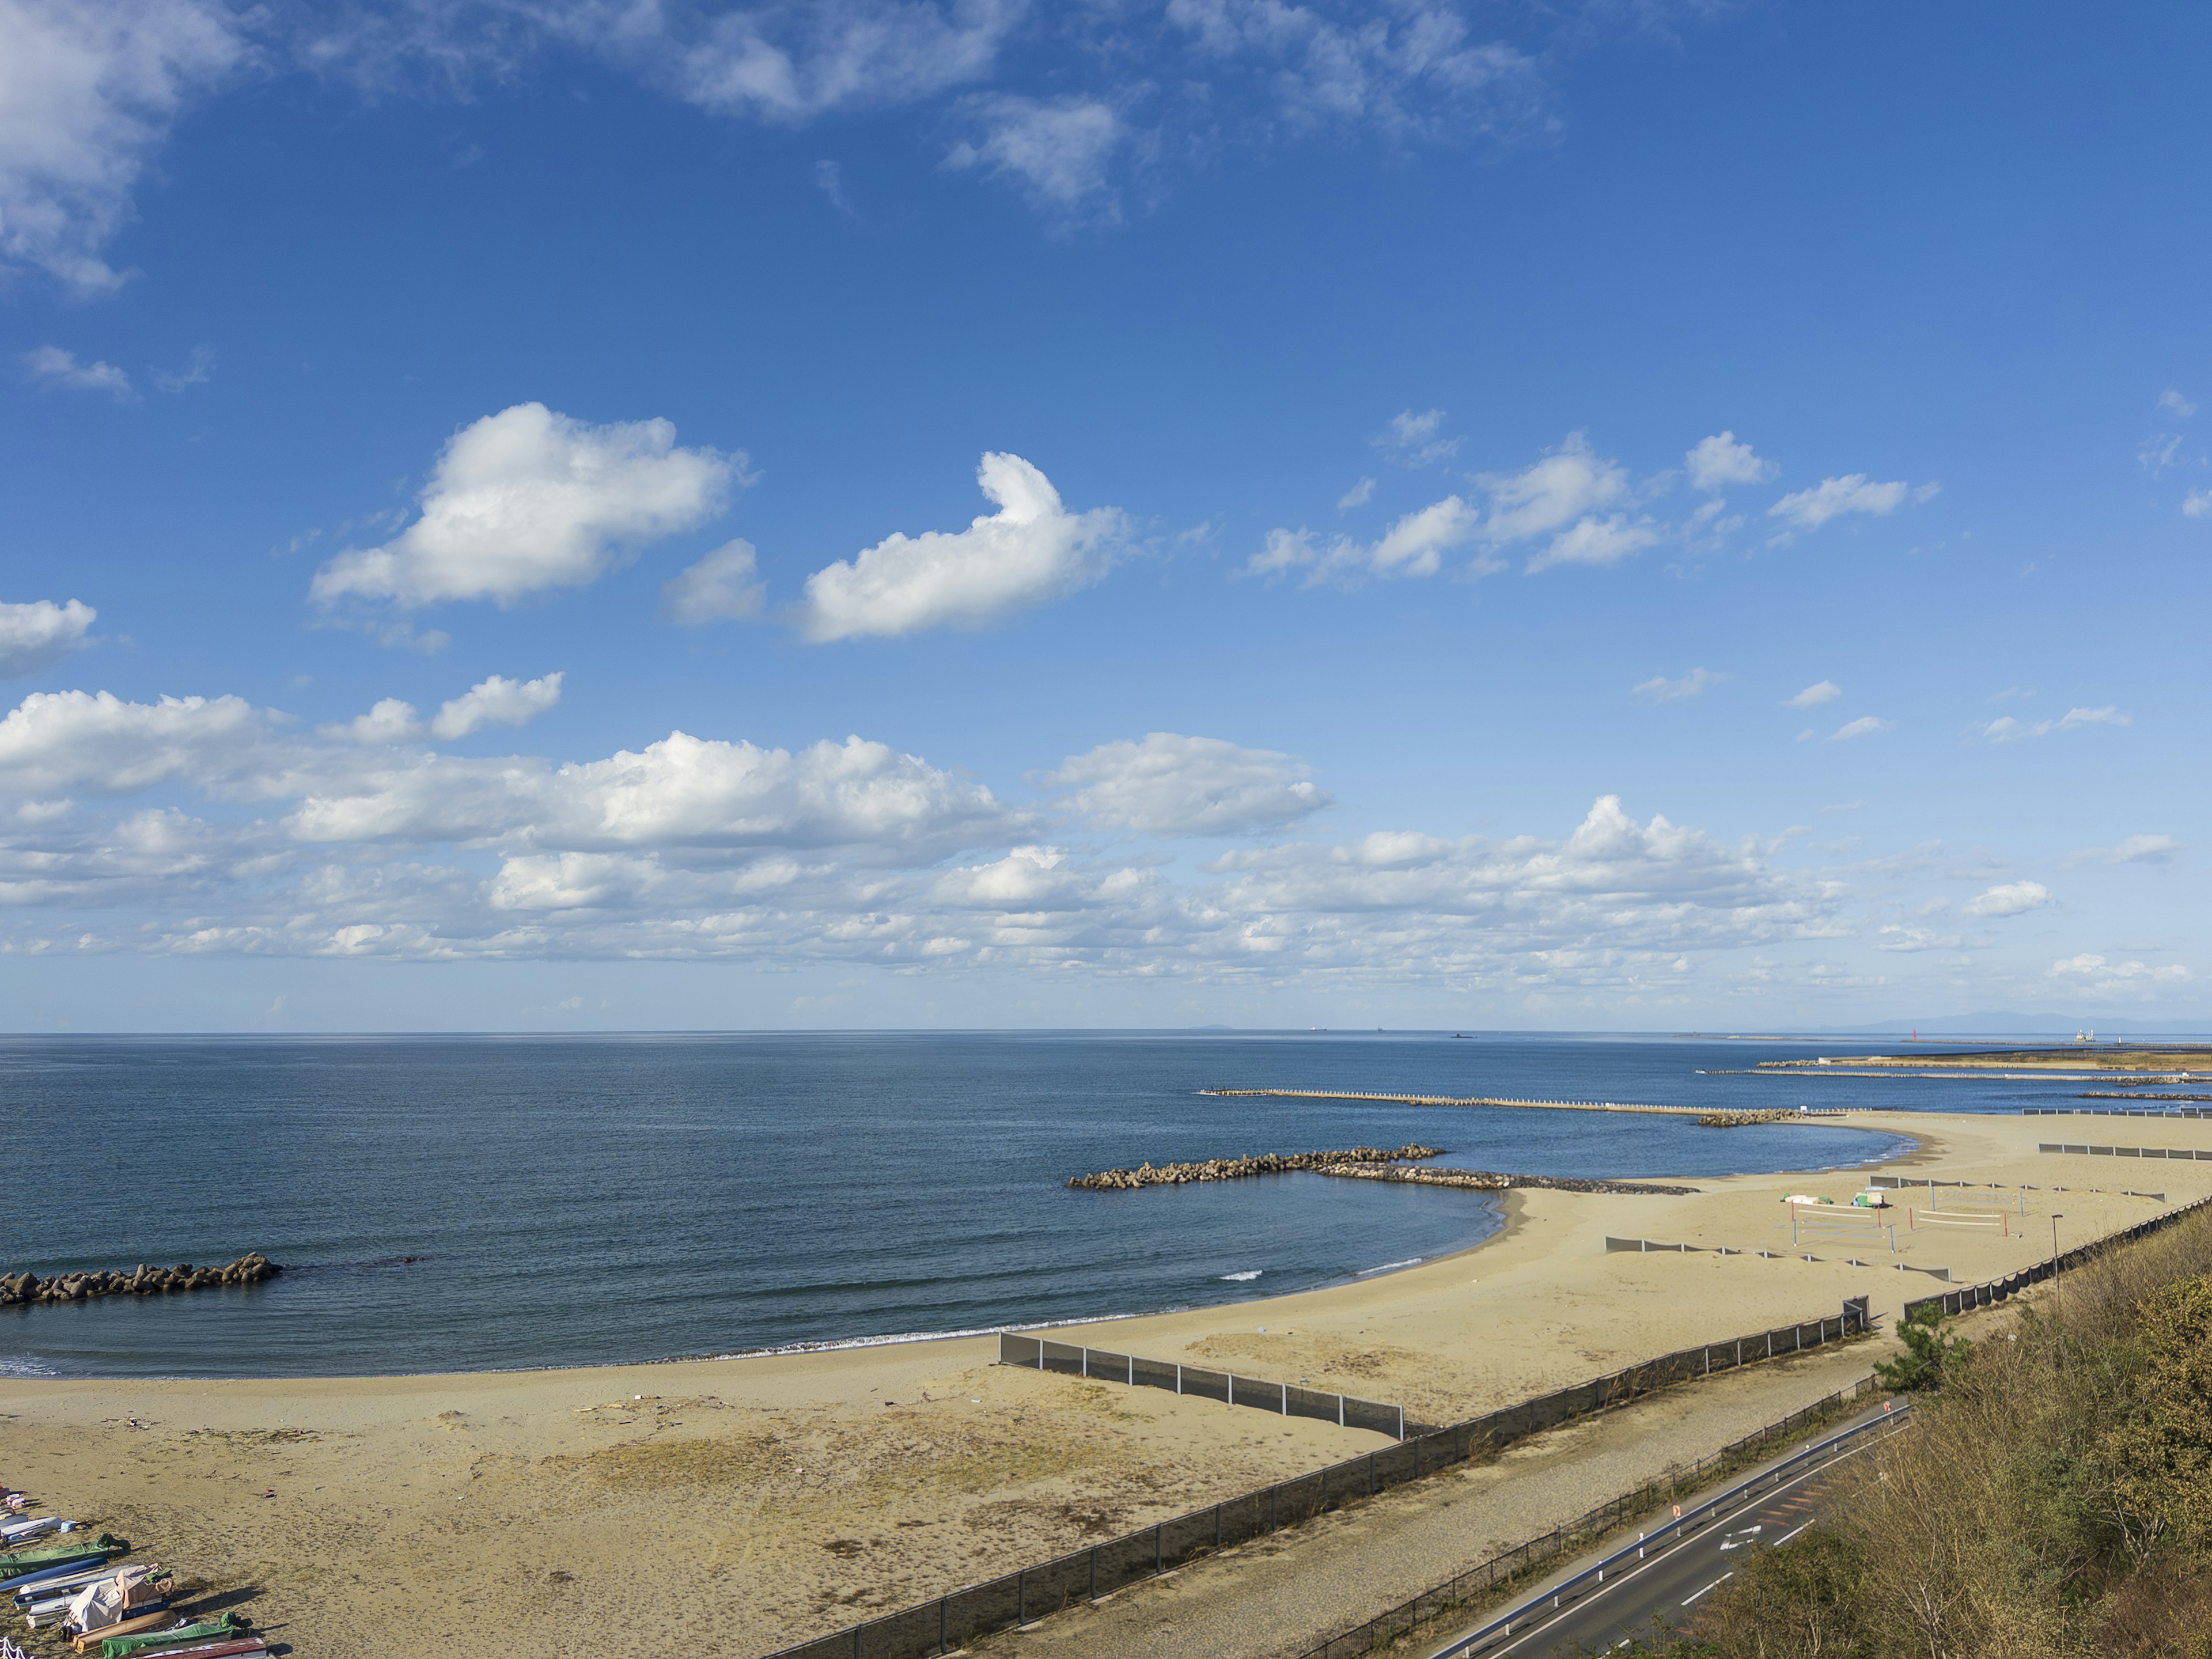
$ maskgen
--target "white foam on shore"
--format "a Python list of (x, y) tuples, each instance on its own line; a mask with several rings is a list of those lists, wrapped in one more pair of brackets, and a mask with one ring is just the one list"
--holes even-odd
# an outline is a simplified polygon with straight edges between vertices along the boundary
[[(668, 1364), (689, 1363), (695, 1359), (725, 1360), (830, 1352), (1057, 1328), (1109, 1322), (1182, 1311), (1182, 1308), (1170, 1307), (1143, 1313), (1120, 1313), (1042, 1322), (1000, 1324), (986, 1327), (799, 1342), (767, 1347), (686, 1357), (643, 1363)], [(641, 1362), (605, 1362), (611, 1364), (634, 1364)]]
[(54, 1377), (61, 1374), (52, 1368), (33, 1360), (0, 1357), (0, 1376), (23, 1377)]
[(1411, 1258), (1359, 1271), (1354, 1277), (1363, 1277), (1419, 1264), (1426, 1258)]
[(1228, 1282), (1247, 1282), (1262, 1276), (1263, 1270), (1255, 1269), (1228, 1273), (1218, 1276), (1221, 1280)]

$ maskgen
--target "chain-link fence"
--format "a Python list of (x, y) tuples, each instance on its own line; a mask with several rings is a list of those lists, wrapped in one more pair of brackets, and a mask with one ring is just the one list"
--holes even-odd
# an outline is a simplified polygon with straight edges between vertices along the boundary
[(1000, 1334), (999, 1364), (1165, 1390), (1289, 1416), (1304, 1417), (1406, 1438), (1407, 1423), (1403, 1407), (1293, 1384), (1260, 1379), (1012, 1334)]
[(1608, 1533), (1681, 1492), (1693, 1491), (1705, 1479), (1742, 1465), (1754, 1450), (1808, 1426), (1826, 1422), (1877, 1389), (1877, 1378), (1870, 1376), (1692, 1463), (1670, 1470), (1646, 1485), (1602, 1504), (1539, 1537), (1497, 1555), (1401, 1604), (1306, 1651), (1299, 1659), (1348, 1659), (1383, 1649), (1431, 1620), (1491, 1596), (1498, 1589), (1551, 1565), (1593, 1537)]
[(1867, 1297), (1846, 1300), (1840, 1315), (1682, 1351), (1449, 1426), (1423, 1431), (1409, 1424), (1406, 1437), (1395, 1444), (888, 1615), (782, 1650), (769, 1659), (922, 1659), (950, 1652), (981, 1635), (1032, 1621), (1083, 1600), (1092, 1600), (1212, 1552), (1304, 1522), (1359, 1499), (1492, 1452), (1514, 1441), (1681, 1382), (1861, 1334), (1870, 1328)]
[(1905, 1304), (1902, 1314), (1909, 1321), (1930, 1310), (1951, 1316), (2007, 1299), (2030, 1286), (2083, 1265), (2105, 1249), (2148, 1236), (2212, 1206), (2212, 1197), (2191, 1202), (1996, 1279)]

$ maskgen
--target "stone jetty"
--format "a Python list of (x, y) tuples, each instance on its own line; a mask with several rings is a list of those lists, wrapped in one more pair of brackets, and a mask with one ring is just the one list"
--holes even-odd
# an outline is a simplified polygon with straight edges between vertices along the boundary
[(141, 1265), (130, 1273), (111, 1271), (60, 1274), (42, 1280), (33, 1273), (0, 1276), (0, 1306), (73, 1302), (121, 1295), (149, 1295), (261, 1283), (279, 1274), (283, 1269), (260, 1252), (250, 1252), (224, 1267), (196, 1267), (188, 1262), (170, 1269)]
[(1804, 1115), (1793, 1110), (1777, 1109), (1710, 1111), (1702, 1113), (1695, 1119), (1698, 1127), (1726, 1128), (1771, 1123), (1799, 1121)]
[(1447, 1168), (1402, 1169), (1349, 1164), (1322, 1167), (1318, 1172), (1328, 1176), (1491, 1191), (1536, 1188), (1590, 1194), (1628, 1195), (1686, 1195), (1702, 1189), (1681, 1185), (1523, 1175)]
[(1443, 1149), (1410, 1145), (1395, 1150), (1360, 1147), (1293, 1154), (1268, 1154), (1154, 1166), (1148, 1162), (1136, 1169), (1117, 1169), (1071, 1178), (1066, 1184), (1071, 1188), (1097, 1190), (1128, 1190), (1153, 1186), (1224, 1181), (1283, 1172), (1327, 1170), (1334, 1166), (1356, 1164), (1377, 1166), (1440, 1156)]

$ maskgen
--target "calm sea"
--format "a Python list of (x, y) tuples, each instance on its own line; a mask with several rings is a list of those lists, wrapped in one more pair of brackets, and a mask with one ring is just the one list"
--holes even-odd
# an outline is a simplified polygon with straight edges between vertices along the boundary
[(2063, 1097), (2065, 1085), (1821, 1079), (1787, 1083), (1706, 1073), (1809, 1052), (1802, 1046), (1640, 1038), (1134, 1033), (429, 1038), (0, 1040), (0, 1117), (10, 1175), (0, 1199), (0, 1271), (218, 1263), (258, 1248), (289, 1268), (264, 1287), (0, 1311), (0, 1373), (20, 1375), (313, 1375), (576, 1365), (1065, 1321), (1238, 1300), (1340, 1281), (1478, 1243), (1498, 1225), (1496, 1204), (1479, 1195), (1294, 1176), (1120, 1194), (1067, 1190), (1067, 1176), (1112, 1165), (1421, 1140), (1474, 1167), (1579, 1176), (1706, 1176), (1874, 1161), (1898, 1146), (1881, 1133), (1797, 1125), (1716, 1132), (1670, 1118), (1203, 1097), (1206, 1085), (1273, 1085), (1715, 1105), (1871, 1104), (1996, 1109)]

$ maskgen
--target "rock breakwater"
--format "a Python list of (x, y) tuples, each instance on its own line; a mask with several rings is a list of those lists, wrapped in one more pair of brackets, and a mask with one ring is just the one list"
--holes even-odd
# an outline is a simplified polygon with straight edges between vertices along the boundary
[(1327, 1169), (1340, 1165), (1383, 1165), (1440, 1156), (1443, 1149), (1410, 1145), (1395, 1150), (1360, 1147), (1293, 1154), (1267, 1154), (1153, 1166), (1148, 1162), (1135, 1169), (1116, 1169), (1071, 1178), (1066, 1184), (1071, 1188), (1097, 1190), (1131, 1190), (1152, 1186), (1232, 1180), (1267, 1174)]
[(1778, 1109), (1711, 1111), (1701, 1113), (1695, 1121), (1698, 1127), (1725, 1128), (1799, 1121), (1803, 1115), (1792, 1110)]
[(283, 1268), (259, 1252), (251, 1252), (222, 1267), (196, 1267), (188, 1262), (173, 1268), (153, 1267), (143, 1264), (129, 1273), (111, 1271), (59, 1274), (43, 1279), (29, 1272), (0, 1277), (0, 1306), (74, 1302), (120, 1295), (150, 1295), (261, 1283), (279, 1274)]
[(1488, 1191), (1528, 1188), (1623, 1195), (1683, 1195), (1695, 1194), (1701, 1189), (1682, 1185), (1524, 1175), (1448, 1168), (1401, 1169), (1344, 1164), (1322, 1168), (1319, 1172), (1328, 1176), (1442, 1186)]

